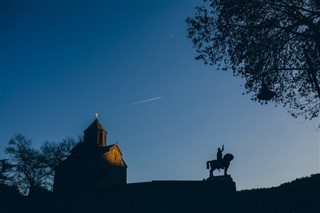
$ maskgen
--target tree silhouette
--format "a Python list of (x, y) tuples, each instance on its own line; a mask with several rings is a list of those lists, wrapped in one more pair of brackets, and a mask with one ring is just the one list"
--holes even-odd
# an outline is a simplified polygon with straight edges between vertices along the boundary
[(71, 150), (76, 143), (74, 139), (70, 138), (66, 139), (59, 143), (47, 142), (44, 143), (39, 150), (34, 149), (31, 145), (32, 145), (31, 140), (27, 139), (24, 135), (17, 134), (9, 141), (9, 145), (6, 149), (6, 153), (7, 153), (11, 156), (11, 160), (10, 164), (12, 168), (11, 170), (12, 184), (17, 185), (19, 189), (22, 194), (30, 194), (34, 191), (43, 188), (51, 189), (53, 184), (54, 170), (57, 165), (68, 156)]
[(43, 186), (45, 182), (45, 178), (48, 176), (44, 161), (44, 158), (39, 151), (36, 150), (31, 147), (31, 141), (26, 138), (25, 136), (18, 134), (9, 141), (9, 145), (6, 149), (6, 152), (11, 155), (11, 157), (13, 168), (13, 178), (14, 182), (18, 187), (22, 194), (29, 194), (35, 189)]
[(77, 143), (75, 139), (71, 138), (68, 138), (63, 140), (59, 143), (49, 142), (45, 142), (40, 148), (41, 151), (44, 157), (44, 159), (45, 165), (47, 169), (47, 173), (48, 177), (47, 176), (47, 181), (51, 189), (53, 182), (55, 171), (56, 166), (62, 161), (69, 155), (71, 150), (76, 144)]
[(246, 80), (245, 91), (252, 94), (252, 100), (257, 101), (263, 104), (271, 100), (286, 107), (291, 115), (295, 117), (302, 117), (310, 120), (319, 116), (320, 104), (320, 89), (319, 85), (320, 77), (320, 0), (314, 0), (303, 1), (297, 0), (207, 0), (205, 6), (197, 7), (195, 17), (189, 17), (186, 21), (188, 25), (188, 36), (192, 41), (198, 54), (197, 59), (211, 65), (216, 64), (224, 70), (231, 69), (236, 76), (240, 76)]

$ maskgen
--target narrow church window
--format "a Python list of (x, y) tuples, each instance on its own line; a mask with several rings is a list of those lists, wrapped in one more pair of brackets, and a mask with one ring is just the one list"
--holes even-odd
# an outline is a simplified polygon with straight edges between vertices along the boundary
[(102, 146), (106, 146), (106, 135), (102, 133), (101, 134), (101, 144)]

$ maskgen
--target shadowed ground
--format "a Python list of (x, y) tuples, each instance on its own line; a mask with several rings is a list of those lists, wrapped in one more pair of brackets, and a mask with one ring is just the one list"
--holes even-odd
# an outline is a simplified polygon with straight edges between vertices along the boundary
[(282, 186), (265, 189), (258, 189), (239, 191), (235, 191), (235, 183), (228, 178), (222, 177), (215, 181), (156, 181), (141, 183), (128, 184), (99, 188), (80, 193), (72, 194), (54, 194), (49, 192), (41, 191), (31, 197), (22, 197), (17, 191), (6, 189), (1, 186), (0, 190), (1, 212), (34, 212), (97, 212), (106, 213), (138, 212), (142, 213), (149, 212), (165, 213), (196, 212), (250, 212), (254, 213), (259, 212), (277, 212), (281, 213), (304, 212), (316, 213), (320, 212), (320, 173), (310, 177), (298, 179), (290, 183), (280, 185)]

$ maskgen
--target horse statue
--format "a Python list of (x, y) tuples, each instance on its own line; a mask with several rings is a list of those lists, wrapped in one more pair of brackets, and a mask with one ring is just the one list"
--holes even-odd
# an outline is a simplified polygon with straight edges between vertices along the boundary
[(224, 155), (224, 156), (220, 162), (217, 160), (207, 161), (206, 166), (207, 164), (207, 169), (210, 169), (210, 178), (214, 176), (213, 173), (214, 170), (219, 169), (224, 169), (224, 175), (227, 176), (227, 172), (231, 161), (232, 159), (233, 161), (234, 157), (232, 154), (228, 153)]

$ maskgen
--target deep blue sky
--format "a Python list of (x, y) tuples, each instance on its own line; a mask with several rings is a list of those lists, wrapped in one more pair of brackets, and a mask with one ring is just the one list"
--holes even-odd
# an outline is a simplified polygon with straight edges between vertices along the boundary
[[(209, 175), (205, 167), (205, 161), (215, 158), (218, 146), (225, 145), (225, 152), (232, 152), (236, 158), (231, 162), (230, 173), (240, 189), (275, 186), (293, 179), (319, 172), (319, 132), (314, 130), (319, 121), (306, 122), (290, 117), (282, 107), (263, 106), (251, 101), (249, 96), (242, 96), (242, 80), (232, 76), (231, 72), (217, 71), (214, 66), (206, 66), (200, 61), (193, 60), (196, 54), (187, 36), (185, 19), (195, 13), (194, 7), (200, 5), (202, 1), (50, 1), (1, 1), (0, 21), (1, 63), (1, 87), (0, 158), (6, 157), (4, 150), (10, 138), (19, 132), (31, 139), (37, 148), (43, 141), (59, 141), (69, 136), (78, 137), (95, 118), (95, 113), (98, 112), (100, 121), (108, 131), (108, 144), (118, 142), (128, 166), (128, 182), (138, 182), (156, 180), (201, 180)], [(154, 98), (160, 96), (160, 99), (135, 105), (122, 107), (131, 103)]]

